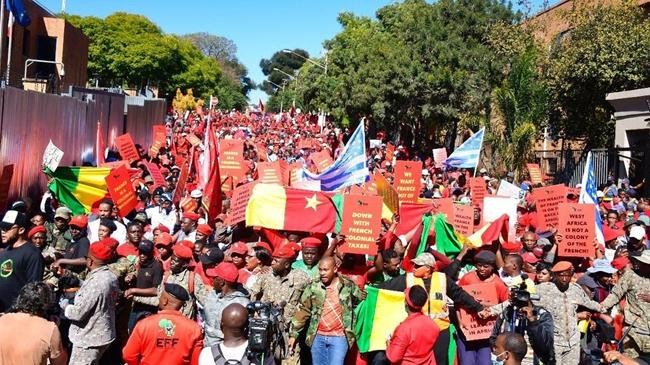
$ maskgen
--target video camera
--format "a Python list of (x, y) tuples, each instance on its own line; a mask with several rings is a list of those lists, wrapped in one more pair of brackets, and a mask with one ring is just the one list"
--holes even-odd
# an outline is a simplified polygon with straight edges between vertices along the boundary
[(279, 340), (277, 335), (281, 330), (280, 325), (282, 322), (282, 310), (263, 302), (256, 301), (249, 303), (246, 307), (248, 311), (248, 354), (249, 358), (259, 358), (269, 353), (270, 350), (275, 347), (274, 342)]
[(521, 313), (521, 308), (527, 307), (531, 297), (527, 287), (526, 281), (529, 277), (524, 273), (521, 275), (522, 281), (518, 286), (511, 288), (510, 299), (511, 303), (507, 314), (510, 319), (510, 326), (509, 331), (518, 333), (524, 335), (527, 328), (528, 319), (525, 315)]

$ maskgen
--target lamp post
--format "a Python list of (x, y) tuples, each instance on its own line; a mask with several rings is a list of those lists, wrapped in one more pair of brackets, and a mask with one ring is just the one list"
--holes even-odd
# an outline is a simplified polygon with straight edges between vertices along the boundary
[[(283, 80), (282, 86), (279, 85), (271, 81), (267, 80), (269, 83), (280, 89), (281, 88), (284, 95), (285, 84), (286, 86), (286, 80)], [(282, 114), (283, 110), (283, 98), (284, 96), (281, 97), (280, 114)], [(276, 92), (277, 94), (277, 91)]]
[(325, 55), (325, 63), (324, 65), (300, 54), (291, 50), (287, 49), (283, 49), (282, 52), (285, 53), (289, 53), (297, 56), (315, 65), (324, 69), (326, 76), (327, 74), (327, 68), (328, 70), (327, 63), (327, 52)]
[[(277, 71), (285, 75), (290, 79), (292, 80), (297, 79), (296, 77), (289, 74), (285, 72), (280, 69), (276, 68), (272, 69), (276, 71)], [(294, 89), (293, 103), (295, 106), (295, 91)]]

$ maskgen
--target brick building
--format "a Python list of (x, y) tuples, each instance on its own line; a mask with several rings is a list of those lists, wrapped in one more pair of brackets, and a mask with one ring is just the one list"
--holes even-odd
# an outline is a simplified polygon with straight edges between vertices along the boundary
[[(12, 39), (10, 52), (8, 52), (9, 38), (7, 33), (4, 42), (4, 49), (0, 62), (0, 75), (6, 75), (7, 69), (7, 56), (11, 52), (11, 60), (9, 68), (9, 86), (19, 87), (46, 92), (60, 92), (66, 90), (71, 86), (85, 86), (87, 81), (88, 45), (88, 39), (82, 32), (63, 19), (57, 17), (48, 10), (33, 0), (24, 0), (24, 5), (31, 19), (31, 23), (27, 28), (15, 23), (11, 32)], [(43, 60), (59, 62), (60, 64), (51, 64), (35, 62), (27, 67), (26, 80), (24, 80), (27, 59)]]

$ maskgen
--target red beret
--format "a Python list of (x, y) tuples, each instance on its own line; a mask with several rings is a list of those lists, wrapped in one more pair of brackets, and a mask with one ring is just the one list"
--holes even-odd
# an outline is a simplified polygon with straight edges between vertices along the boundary
[(212, 234), (213, 230), (208, 224), (199, 224), (197, 227), (196, 231), (206, 236), (208, 236)]
[(321, 239), (311, 236), (309, 237), (304, 238), (301, 240), (302, 246), (302, 248), (316, 248), (320, 247), (322, 243)]
[(173, 250), (173, 254), (177, 257), (181, 259), (184, 259), (189, 260), (193, 258), (193, 251), (189, 248), (188, 247), (183, 245), (178, 244), (174, 246)]
[(103, 242), (105, 245), (109, 246), (112, 250), (116, 250), (119, 245), (119, 242), (115, 239), (111, 237), (107, 237), (99, 241), (99, 242)]
[(167, 234), (171, 233), (169, 228), (166, 226), (162, 224), (160, 224), (153, 230), (157, 230), (156, 229), (162, 232), (169, 233)]
[(197, 220), (201, 217), (198, 214), (190, 212), (186, 212), (185, 214), (184, 212), (182, 217), (185, 218), (195, 221), (199, 221)]
[(231, 246), (229, 250), (231, 254), (233, 254), (246, 255), (248, 251), (248, 247), (244, 242), (240, 241), (238, 241)]
[(260, 242), (256, 242), (254, 247), (259, 247), (265, 249), (269, 254), (273, 252), (273, 251), (271, 247), (268, 243), (261, 241)]
[(297, 251), (294, 246), (290, 243), (286, 243), (286, 244), (281, 245), (277, 248), (274, 251), (272, 255), (273, 257), (278, 258), (295, 259), (297, 256)]
[(45, 227), (46, 226), (36, 226), (29, 230), (28, 234), (28, 238), (30, 239), (37, 233), (46, 233), (47, 231)]
[(630, 262), (629, 258), (624, 256), (620, 256), (611, 261), (611, 265), (618, 270), (620, 270), (626, 267)]
[(604, 241), (607, 242), (614, 240), (621, 236), (625, 236), (625, 232), (622, 230), (613, 229), (607, 226), (604, 226), (603, 229)]
[(72, 217), (69, 223), (70, 226), (74, 226), (76, 227), (83, 228), (82, 229), (87, 227), (88, 219), (89, 218), (85, 215), (78, 215), (80, 216), (76, 216)]
[(533, 265), (538, 263), (539, 262), (539, 258), (535, 256), (535, 254), (531, 252), (526, 252), (521, 255), (521, 256), (524, 261), (528, 263)]
[(210, 277), (217, 277), (221, 278), (227, 282), (236, 283), (238, 279), (238, 271), (237, 267), (233, 264), (229, 262), (222, 262), (212, 268), (206, 270), (206, 275)]
[(521, 242), (514, 241), (516, 242), (507, 241), (509, 242), (502, 242), (501, 246), (506, 252), (511, 253), (518, 253), (522, 248), (523, 247), (521, 243)]
[(571, 270), (573, 269), (573, 265), (570, 262), (566, 261), (558, 261), (551, 269), (551, 271), (556, 273)]
[(89, 251), (92, 256), (98, 259), (103, 261), (107, 261), (111, 259), (114, 255), (114, 250), (104, 239), (99, 241), (95, 242), (89, 246)]
[(156, 245), (170, 246), (172, 243), (173, 238), (172, 237), (168, 232), (162, 232), (156, 237), (155, 242)]
[(188, 248), (193, 251), (194, 251), (195, 246), (194, 242), (187, 240), (183, 240), (176, 243), (177, 247), (179, 245), (184, 246)]

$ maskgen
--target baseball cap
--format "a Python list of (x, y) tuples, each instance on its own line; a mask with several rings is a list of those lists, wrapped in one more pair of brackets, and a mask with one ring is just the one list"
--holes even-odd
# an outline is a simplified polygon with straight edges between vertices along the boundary
[(643, 240), (645, 235), (645, 230), (643, 227), (637, 226), (633, 226), (630, 230), (630, 238), (634, 238), (639, 240)]
[(5, 214), (3, 218), (0, 222), (0, 228), (4, 230), (9, 230), (15, 225), (26, 229), (28, 220), (25, 214), (15, 210), (8, 210)]
[(65, 207), (60, 207), (56, 209), (54, 218), (63, 218), (67, 220), (69, 220), (71, 217), (72, 213), (69, 208)]
[(69, 223), (69, 226), (74, 226), (83, 229), (87, 227), (88, 219), (89, 218), (85, 215), (78, 215), (80, 216), (76, 216), (72, 217)]
[(248, 246), (243, 242), (240, 241), (235, 243), (229, 249), (231, 254), (233, 254), (246, 255), (248, 251)]
[(238, 271), (237, 267), (233, 264), (228, 262), (222, 262), (215, 267), (206, 270), (206, 275), (213, 277), (217, 277), (221, 278), (227, 282), (233, 283), (237, 282), (238, 276)]
[(412, 261), (413, 264), (421, 266), (427, 266), (432, 268), (435, 267), (435, 258), (432, 254), (427, 252), (423, 252), (414, 259)]
[(630, 255), (632, 258), (645, 264), (650, 264), (650, 250), (645, 250), (639, 255)]

